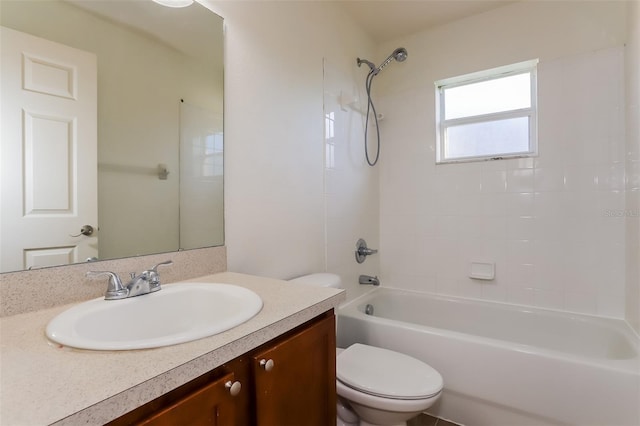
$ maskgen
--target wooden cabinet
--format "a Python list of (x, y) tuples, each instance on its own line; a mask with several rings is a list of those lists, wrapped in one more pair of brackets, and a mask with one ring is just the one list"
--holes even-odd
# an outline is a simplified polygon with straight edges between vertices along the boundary
[[(214, 425), (223, 426), (323, 426), (336, 424), (335, 317), (333, 311), (329, 311), (291, 331), (140, 407), (111, 422), (112, 426), (129, 425), (162, 426)], [(229, 389), (236, 381), (241, 384), (241, 391), (233, 397)]]
[(329, 320), (320, 321), (276, 343), (255, 352), (251, 357), (251, 363), (255, 387), (256, 424), (260, 426), (311, 425), (324, 426), (336, 423), (336, 380), (335, 323), (332, 316)]
[(160, 410), (138, 423), (139, 425), (150, 426), (203, 425), (234, 425), (236, 411), (235, 402), (229, 388), (234, 384), (234, 375), (230, 373), (196, 390), (183, 398), (176, 401), (167, 407)]

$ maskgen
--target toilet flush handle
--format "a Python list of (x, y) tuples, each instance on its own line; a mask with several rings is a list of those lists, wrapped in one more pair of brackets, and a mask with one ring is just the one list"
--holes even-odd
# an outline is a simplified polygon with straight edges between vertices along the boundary
[(261, 359), (259, 362), (259, 364), (264, 370), (268, 372), (272, 370), (274, 366), (274, 361), (271, 359), (265, 360), (267, 359)]

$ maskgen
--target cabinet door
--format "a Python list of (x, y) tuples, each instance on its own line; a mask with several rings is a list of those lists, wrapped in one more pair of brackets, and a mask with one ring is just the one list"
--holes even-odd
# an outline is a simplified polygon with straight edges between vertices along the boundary
[(252, 355), (252, 368), (255, 380), (256, 421), (258, 426), (320, 426), (335, 425), (336, 419), (335, 325), (335, 318), (332, 314), (315, 323), (263, 350)]
[(221, 378), (195, 391), (137, 424), (147, 426), (188, 426), (192, 425), (205, 426), (209, 425), (224, 426), (235, 426), (235, 403), (234, 398), (225, 384), (230, 381), (234, 382), (234, 373), (229, 373)]

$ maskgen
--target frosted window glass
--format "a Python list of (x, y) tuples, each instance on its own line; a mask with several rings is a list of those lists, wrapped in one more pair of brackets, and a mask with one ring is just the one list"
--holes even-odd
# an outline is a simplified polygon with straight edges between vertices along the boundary
[(518, 118), (506, 119), (495, 121), (467, 124), (449, 127), (446, 132), (445, 148), (445, 159), (456, 159), (470, 157), (501, 155), (495, 153), (508, 154), (524, 153), (529, 151), (529, 117), (519, 117)]
[(531, 73), (525, 73), (496, 79), (444, 89), (445, 120), (513, 110), (531, 107)]

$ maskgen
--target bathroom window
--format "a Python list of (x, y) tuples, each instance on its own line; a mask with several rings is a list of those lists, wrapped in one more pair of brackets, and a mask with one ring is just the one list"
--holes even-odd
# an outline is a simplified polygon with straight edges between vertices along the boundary
[(325, 167), (329, 169), (333, 169), (336, 167), (335, 160), (335, 146), (336, 142), (335, 135), (335, 129), (336, 121), (335, 112), (330, 112), (325, 114)]
[(207, 134), (204, 139), (204, 145), (201, 147), (202, 151), (200, 154), (202, 161), (202, 177), (209, 177), (222, 176), (223, 172), (223, 133), (220, 132)]
[(516, 64), (442, 80), (435, 82), (438, 101), (436, 119), (438, 126), (436, 163), (490, 160), (537, 155), (537, 134), (536, 71), (537, 59)]

